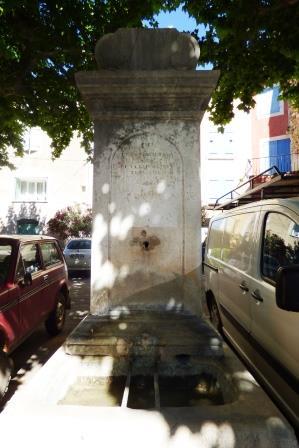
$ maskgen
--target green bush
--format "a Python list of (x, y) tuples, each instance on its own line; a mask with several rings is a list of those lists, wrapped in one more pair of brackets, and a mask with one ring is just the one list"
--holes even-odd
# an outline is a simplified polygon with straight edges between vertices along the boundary
[(89, 209), (82, 211), (79, 206), (70, 206), (62, 210), (57, 211), (53, 218), (50, 219), (47, 224), (47, 233), (54, 236), (58, 239), (63, 243), (70, 238), (75, 237), (91, 237), (92, 219), (92, 213), (91, 209)]

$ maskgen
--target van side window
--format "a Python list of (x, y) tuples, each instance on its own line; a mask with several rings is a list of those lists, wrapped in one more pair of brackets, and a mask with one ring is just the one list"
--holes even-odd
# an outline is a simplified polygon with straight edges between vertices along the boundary
[(222, 240), (224, 223), (224, 219), (218, 219), (220, 220), (216, 220), (212, 223), (211, 228), (209, 234), (208, 247), (208, 251), (207, 256), (209, 257), (213, 257), (219, 259), (221, 258)]
[(238, 268), (243, 271), (247, 271), (250, 266), (251, 249), (253, 238), (252, 238), (254, 230), (257, 213), (245, 213), (232, 216), (226, 219), (223, 241), (222, 258), (223, 261)]
[(299, 225), (286, 216), (279, 213), (274, 212), (272, 213), (267, 213), (263, 239), (262, 266), (262, 274), (266, 277), (272, 280), (275, 280), (276, 272), (280, 266), (286, 266), (294, 264), (299, 264)]

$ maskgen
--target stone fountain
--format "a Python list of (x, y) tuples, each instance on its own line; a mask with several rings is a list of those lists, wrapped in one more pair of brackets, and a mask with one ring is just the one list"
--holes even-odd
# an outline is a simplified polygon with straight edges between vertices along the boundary
[(120, 29), (116, 33), (104, 36), (96, 45), (96, 59), (100, 70), (76, 74), (76, 81), (94, 123), (95, 132), (93, 209), (94, 217), (93, 236), (91, 314), (102, 314), (117, 308), (133, 306), (143, 310), (149, 307), (172, 308), (183, 308), (201, 315), (200, 302), (201, 222), (200, 177), (200, 123), (218, 79), (219, 71), (195, 71), (199, 55), (199, 48), (195, 39), (174, 29)]
[(114, 447), (190, 447), (295, 448), (297, 444), (293, 431), (278, 410), (214, 329), (203, 319), (201, 303), (201, 276), (200, 123), (218, 79), (218, 71), (196, 71), (200, 49), (192, 37), (172, 29), (121, 29), (100, 39), (96, 47), (97, 71), (77, 73), (76, 82), (95, 126), (91, 303), (90, 313), (67, 339), (64, 349), (59, 349), (24, 391), (1, 413), (2, 442), (24, 443), (24, 435), (30, 431), (30, 446), (39, 446), (46, 433), (49, 447), (58, 441), (71, 446), (87, 446), (103, 444)]

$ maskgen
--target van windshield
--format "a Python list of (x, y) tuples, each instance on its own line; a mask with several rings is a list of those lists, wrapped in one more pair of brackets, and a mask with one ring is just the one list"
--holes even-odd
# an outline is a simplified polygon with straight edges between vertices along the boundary
[(10, 267), (11, 263), (12, 246), (8, 244), (4, 244), (0, 242), (0, 286), (5, 284), (7, 280)]

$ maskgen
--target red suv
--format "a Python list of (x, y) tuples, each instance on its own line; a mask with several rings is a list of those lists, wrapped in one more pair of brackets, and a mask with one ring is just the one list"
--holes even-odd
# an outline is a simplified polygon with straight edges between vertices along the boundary
[(8, 355), (27, 337), (38, 327), (41, 322), (45, 322), (46, 329), (50, 335), (57, 335), (62, 329), (65, 321), (66, 309), (70, 307), (67, 269), (64, 258), (57, 241), (53, 238), (45, 236), (11, 235), (0, 235), (0, 398), (5, 394), (11, 375), (12, 363)]

